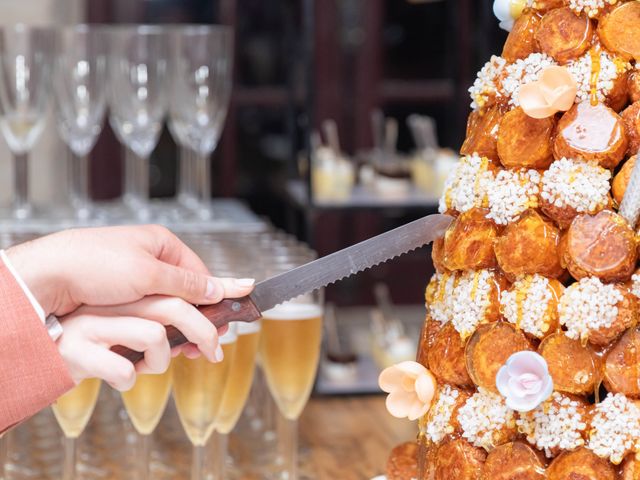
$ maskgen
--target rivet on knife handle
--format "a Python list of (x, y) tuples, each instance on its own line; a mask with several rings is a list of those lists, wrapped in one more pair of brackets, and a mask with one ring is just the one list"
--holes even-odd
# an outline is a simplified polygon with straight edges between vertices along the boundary
[[(238, 299), (226, 299), (217, 304), (200, 306), (197, 309), (210, 320), (218, 329), (226, 325), (231, 321), (238, 321), (251, 322), (260, 318), (261, 314), (249, 296)], [(119, 345), (111, 348), (112, 351), (135, 363), (143, 359), (144, 355), (143, 353)], [(166, 327), (167, 337), (172, 348), (189, 342), (186, 338), (179, 330), (172, 326)]]

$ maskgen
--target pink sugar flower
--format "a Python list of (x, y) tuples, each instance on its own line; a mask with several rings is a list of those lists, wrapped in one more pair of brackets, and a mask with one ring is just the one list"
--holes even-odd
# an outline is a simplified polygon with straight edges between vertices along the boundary
[(505, 365), (501, 367), (496, 377), (496, 385), (500, 393), (506, 400), (506, 404), (509, 408), (521, 412), (527, 412), (532, 410), (549, 398), (553, 391), (553, 382), (548, 370), (547, 363), (541, 355), (531, 351), (520, 351), (510, 356)]

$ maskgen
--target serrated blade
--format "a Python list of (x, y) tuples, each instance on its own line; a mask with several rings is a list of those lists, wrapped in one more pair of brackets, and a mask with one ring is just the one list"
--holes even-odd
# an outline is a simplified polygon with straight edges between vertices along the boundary
[(283, 302), (328, 285), (427, 244), (441, 236), (452, 221), (452, 216), (433, 214), (359, 243), (258, 283), (250, 296), (258, 309), (263, 312)]

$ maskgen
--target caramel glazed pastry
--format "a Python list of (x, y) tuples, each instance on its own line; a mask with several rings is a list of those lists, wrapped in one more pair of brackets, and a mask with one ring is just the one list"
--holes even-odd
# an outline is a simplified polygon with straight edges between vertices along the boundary
[[(434, 242), (432, 254), (436, 271), (426, 290), (427, 315), (417, 358), (438, 379), (437, 393), (427, 414), (419, 421), (418, 479), (449, 480), (543, 479), (564, 480), (640, 479), (640, 327), (638, 323), (640, 288), (637, 234), (617, 212), (640, 141), (640, 1), (606, 0), (530, 0), (510, 32), (501, 57), (491, 57), (470, 89), (472, 109), (459, 163), (447, 181), (439, 211), (456, 217), (443, 237)], [(496, 373), (512, 354), (524, 350), (536, 351), (546, 360), (555, 389), (550, 397), (535, 409), (523, 414), (510, 409), (496, 389)], [(518, 93), (523, 85), (537, 81), (545, 68), (564, 66), (578, 85), (574, 105), (542, 120), (528, 116), (520, 105)], [(411, 478), (390, 471), (389, 480)]]

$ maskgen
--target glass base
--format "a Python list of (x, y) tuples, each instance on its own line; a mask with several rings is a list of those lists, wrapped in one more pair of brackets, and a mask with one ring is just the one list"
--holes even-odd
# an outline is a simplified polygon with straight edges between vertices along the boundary
[(229, 231), (242, 232), (252, 232), (265, 231), (269, 226), (248, 209), (241, 201), (233, 199), (212, 199), (209, 209), (213, 213), (200, 216), (195, 211), (187, 209), (173, 199), (152, 199), (149, 205), (148, 214), (140, 218), (135, 209), (120, 200), (93, 202), (91, 215), (85, 219), (78, 218), (73, 207), (68, 204), (57, 205), (45, 207), (40, 205), (34, 206), (30, 217), (19, 221), (14, 218), (12, 208), (8, 206), (0, 206), (0, 232), (4, 234), (19, 235), (23, 234), (40, 235), (65, 229), (114, 225), (157, 223), (164, 225), (177, 233), (212, 233)]

